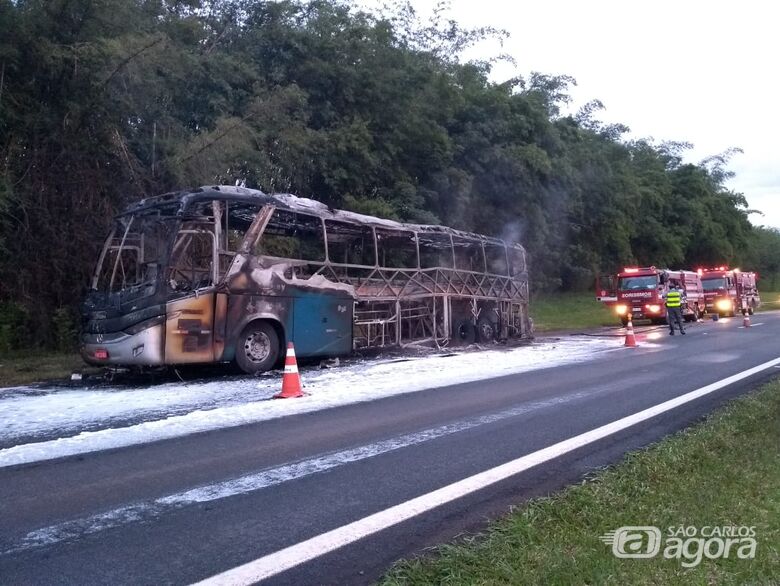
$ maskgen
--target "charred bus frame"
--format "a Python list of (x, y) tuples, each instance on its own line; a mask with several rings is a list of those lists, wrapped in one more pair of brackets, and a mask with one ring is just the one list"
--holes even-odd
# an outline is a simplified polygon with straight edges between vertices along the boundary
[(167, 194), (143, 200), (121, 213), (103, 248), (89, 294), (83, 306), (84, 329), (82, 353), (88, 364), (138, 366), (236, 361), (245, 372), (265, 371), (277, 364), (286, 341), (294, 341), (298, 356), (335, 356), (361, 348), (395, 345), (466, 343), (533, 336), (528, 313), (528, 282), (525, 250), (519, 244), (439, 226), (407, 224), (330, 208), (319, 202), (286, 194), (272, 195), (240, 187), (217, 186)]

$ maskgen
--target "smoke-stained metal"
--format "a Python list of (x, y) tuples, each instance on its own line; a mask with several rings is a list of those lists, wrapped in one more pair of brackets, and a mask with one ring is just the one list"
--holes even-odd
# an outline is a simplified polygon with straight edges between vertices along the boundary
[[(83, 353), (86, 361), (97, 364), (173, 364), (232, 360), (241, 349), (240, 335), (249, 325), (261, 320), (272, 324), (280, 345), (294, 339), (298, 356), (343, 354), (355, 348), (428, 343), (439, 345), (532, 336), (528, 307), (528, 274), (523, 246), (498, 239), (439, 226), (407, 224), (330, 208), (315, 201), (286, 194), (270, 195), (240, 187), (217, 186), (153, 197), (137, 203), (118, 216), (117, 226), (102, 252), (90, 295), (84, 305), (85, 332)], [(137, 328), (150, 317), (159, 320), (145, 335), (140, 352)]]

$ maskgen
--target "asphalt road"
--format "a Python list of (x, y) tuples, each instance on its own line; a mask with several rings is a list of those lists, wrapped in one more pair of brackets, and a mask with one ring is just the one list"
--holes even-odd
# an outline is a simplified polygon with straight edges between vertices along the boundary
[[(0, 469), (0, 584), (185, 584), (200, 581), (363, 518), (780, 357), (780, 312), (754, 315), (751, 329), (740, 328), (741, 318), (693, 324), (685, 336), (668, 336), (665, 328), (654, 328), (640, 337), (640, 348), (605, 352), (588, 362), (407, 394), (167, 441)], [(721, 389), (372, 534), (270, 577), (268, 584), (364, 584), (375, 580), (396, 560), (465, 532), (482, 529), (486, 519), (504, 513), (509, 505), (565, 486), (596, 468), (618, 461), (624, 454), (694, 422), (726, 400), (743, 393), (779, 373), (772, 366)], [(194, 494), (186, 492), (196, 487), (207, 487)]]

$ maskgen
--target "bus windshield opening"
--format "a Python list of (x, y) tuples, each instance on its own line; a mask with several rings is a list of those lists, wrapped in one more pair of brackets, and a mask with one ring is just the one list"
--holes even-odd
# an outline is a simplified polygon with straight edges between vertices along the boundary
[(148, 295), (154, 293), (161, 264), (163, 260), (168, 229), (165, 222), (157, 216), (140, 217), (136, 216), (121, 217), (117, 222), (113, 231), (105, 243), (93, 282), (93, 289), (105, 293), (111, 293), (131, 289), (145, 288)]

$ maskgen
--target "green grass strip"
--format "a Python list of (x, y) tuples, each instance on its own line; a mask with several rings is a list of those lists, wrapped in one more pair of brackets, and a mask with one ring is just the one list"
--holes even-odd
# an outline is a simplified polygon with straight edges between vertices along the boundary
[(761, 305), (757, 311), (767, 311), (776, 310), (780, 309), (780, 292), (768, 291), (760, 291)]
[(47, 353), (33, 350), (27, 352), (10, 355), (0, 356), (0, 387), (29, 384), (35, 382), (56, 379), (67, 379), (73, 371), (88, 372), (97, 372), (97, 369), (87, 367), (79, 355), (75, 354), (63, 354)]
[[(706, 421), (665, 439), (647, 449), (627, 455), (622, 462), (552, 496), (530, 501), (489, 526), (485, 533), (460, 540), (455, 544), (441, 546), (430, 555), (398, 563), (381, 582), (385, 585), (434, 584), (648, 584), (780, 584), (780, 382), (772, 382), (750, 396), (735, 401), (709, 416)], [(726, 559), (703, 559), (696, 567), (683, 567), (680, 559), (620, 559), (598, 538), (610, 530), (632, 525), (658, 526), (665, 540), (669, 527), (755, 526), (757, 546), (755, 559), (738, 559), (733, 550)]]
[(561, 293), (545, 295), (540, 295), (532, 300), (530, 306), (530, 313), (533, 319), (536, 332), (542, 332), (560, 330), (585, 329), (607, 325), (620, 326), (620, 321), (615, 312), (601, 302), (596, 301), (594, 293)]

